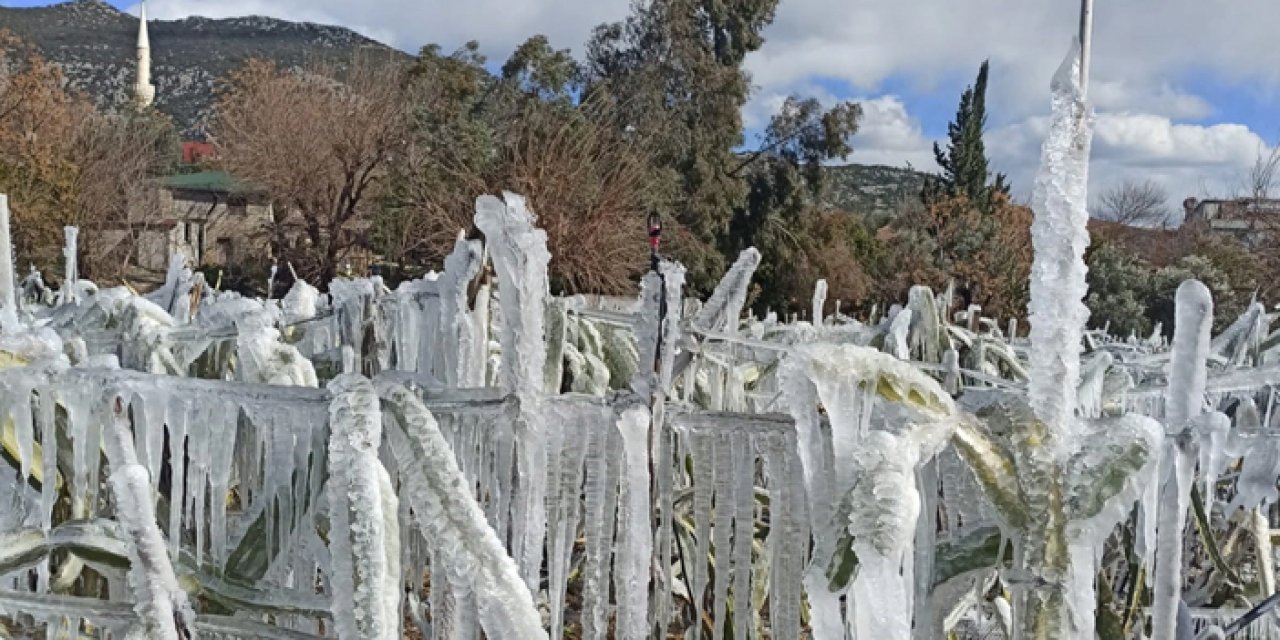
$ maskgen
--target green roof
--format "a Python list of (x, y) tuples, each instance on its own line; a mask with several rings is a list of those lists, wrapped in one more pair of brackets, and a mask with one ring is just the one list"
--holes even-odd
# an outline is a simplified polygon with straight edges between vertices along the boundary
[(162, 183), (166, 188), (227, 193), (246, 193), (254, 191), (253, 187), (223, 171), (201, 171), (201, 172), (171, 175), (162, 179)]

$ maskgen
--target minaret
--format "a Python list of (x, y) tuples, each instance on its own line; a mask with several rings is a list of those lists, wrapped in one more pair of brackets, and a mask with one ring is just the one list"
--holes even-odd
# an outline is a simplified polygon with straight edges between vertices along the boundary
[(151, 59), (145, 5), (145, 1), (141, 3), (139, 32), (137, 46), (137, 75), (135, 87), (135, 101), (141, 109), (151, 106), (154, 100), (156, 91), (155, 87), (151, 82)]

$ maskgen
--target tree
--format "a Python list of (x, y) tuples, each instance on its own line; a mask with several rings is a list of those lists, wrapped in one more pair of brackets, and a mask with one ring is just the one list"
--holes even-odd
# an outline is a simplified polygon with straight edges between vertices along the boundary
[(788, 98), (766, 128), (759, 150), (740, 159), (738, 168), (749, 189), (745, 203), (734, 211), (733, 220), (719, 242), (725, 255), (734, 255), (752, 245), (761, 250), (764, 258), (755, 278), (761, 289), (754, 302), (757, 309), (807, 309), (816, 280), (827, 278), (830, 296), (856, 304), (868, 293), (869, 281), (852, 248), (868, 236), (846, 213), (825, 211), (822, 204), (827, 186), (822, 163), (830, 157), (846, 157), (852, 150), (848, 140), (856, 133), (861, 113), (859, 105), (844, 103), (826, 111), (817, 100), (792, 97)]
[[(625, 22), (598, 26), (589, 45), (584, 68), (584, 92), (615, 104), (623, 124), (651, 142), (655, 160), (655, 207), (666, 219), (681, 224), (669, 248), (689, 269), (689, 280), (694, 291), (706, 291), (716, 282), (726, 261), (744, 242), (752, 244), (759, 228), (788, 229), (798, 211), (800, 191), (821, 191), (820, 180), (815, 179), (821, 160), (846, 157), (860, 111), (848, 102), (824, 110), (816, 100), (789, 99), (756, 149), (743, 154), (744, 133), (741, 111), (751, 94), (750, 78), (742, 66), (746, 55), (763, 45), (763, 29), (772, 22), (778, 0), (657, 0), (636, 4)], [(784, 259), (764, 251), (764, 262)], [(802, 164), (809, 184), (803, 187)], [(773, 208), (778, 206), (791, 208), (787, 213)]]
[(162, 173), (177, 156), (176, 132), (168, 118), (152, 110), (140, 110), (125, 104), (119, 113), (98, 113), (86, 97), (67, 88), (61, 71), (18, 40), (0, 34), (0, 191), (11, 196), (15, 253), (20, 265), (30, 264), (59, 274), (62, 269), (63, 226), (73, 225), (81, 228), (80, 273), (86, 277), (122, 277), (127, 272), (138, 232), (159, 218), (153, 200), (142, 196), (150, 179)]
[(987, 120), (985, 102), (989, 73), (989, 60), (981, 64), (975, 83), (967, 88), (962, 94), (955, 119), (948, 126), (948, 142), (945, 150), (937, 143), (933, 144), (937, 163), (942, 169), (942, 175), (928, 187), (927, 199), (949, 196), (964, 196), (982, 208), (990, 206), (994, 194), (1008, 195), (1009, 187), (1003, 174), (996, 174), (993, 182), (985, 150), (983, 137)]
[(1031, 212), (1025, 207), (1015, 205), (1003, 194), (996, 193), (985, 211), (963, 195), (937, 200), (918, 208), (911, 209), (892, 224), (884, 272), (879, 274), (885, 282), (881, 297), (887, 300), (902, 300), (911, 284), (927, 284), (937, 288), (945, 287), (949, 281), (956, 281), (961, 306), (980, 305), (985, 315), (996, 318), (1022, 317), (1029, 299), (1028, 285), (1032, 255), (1030, 234)]
[[(496, 77), (485, 72), (484, 62), (471, 46), (445, 57), (432, 47), (425, 50), (411, 72), (414, 115), (406, 163), (396, 168), (393, 193), (385, 213), (394, 232), (385, 238), (408, 261), (437, 264), (450, 249), (459, 230), (469, 230), (476, 195), (511, 190), (527, 197), (541, 227), (547, 231), (552, 260), (550, 266), (551, 284), (558, 293), (632, 293), (637, 276), (647, 265), (648, 248), (643, 224), (654, 190), (653, 160), (647, 136), (627, 131), (615, 104), (596, 95), (577, 100), (577, 65), (566, 51), (553, 50), (540, 35), (519, 46)], [(408, 228), (404, 220), (420, 221)]]
[(745, 56), (763, 45), (762, 29), (771, 22), (778, 0), (658, 0), (636, 4), (625, 22), (598, 26), (588, 47), (584, 73), (586, 91), (616, 104), (622, 123), (655, 142), (659, 211), (688, 230), (672, 248), (690, 270), (690, 282), (697, 291), (712, 285), (724, 266), (724, 258), (715, 250), (718, 236), (725, 231), (734, 210), (742, 205), (747, 193), (747, 183), (732, 171), (741, 162), (734, 151), (743, 143), (741, 110), (750, 96), (750, 81), (742, 66)]
[(1101, 194), (1096, 210), (1096, 215), (1099, 219), (1123, 224), (1131, 226), (1162, 227), (1168, 226), (1173, 220), (1168, 204), (1168, 193), (1163, 187), (1150, 180), (1140, 181), (1126, 180), (1121, 183), (1110, 187)]
[(405, 68), (395, 60), (358, 57), (344, 68), (321, 66), (299, 72), (280, 69), (270, 62), (255, 59), (229, 77), (217, 104), (210, 138), (219, 149), (220, 165), (238, 178), (264, 188), (279, 205), (272, 234), (274, 255), (291, 260), (301, 274), (321, 283), (328, 283), (347, 254), (362, 242), (394, 156), (403, 152), (408, 110), (403, 90)]

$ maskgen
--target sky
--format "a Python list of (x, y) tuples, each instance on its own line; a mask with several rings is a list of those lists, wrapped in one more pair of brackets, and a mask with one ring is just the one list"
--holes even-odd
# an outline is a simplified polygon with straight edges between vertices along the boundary
[[(1046, 128), (1050, 79), (1068, 50), (1078, 23), (1078, 3), (1067, 0), (781, 0), (774, 23), (765, 32), (766, 44), (746, 61), (756, 89), (743, 114), (750, 131), (758, 131), (787, 94), (816, 96), (826, 102), (857, 100), (865, 112), (850, 161), (937, 170), (930, 146), (944, 135), (962, 90), (971, 83), (983, 59), (991, 63), (986, 142), (993, 169), (1009, 174), (1017, 198), (1028, 198)], [(1165, 188), (1174, 207), (1187, 197), (1221, 197), (1240, 192), (1249, 168), (1280, 139), (1280, 121), (1270, 115), (1280, 106), (1280, 51), (1273, 34), (1280, 32), (1280, 7), (1272, 0), (1097, 0), (1091, 94), (1097, 115), (1090, 188), (1095, 195), (1126, 181), (1154, 180)], [(409, 52), (434, 42), (449, 51), (474, 38), (493, 62), (500, 62), (528, 35), (544, 33), (554, 46), (581, 53), (594, 25), (626, 16), (629, 0), (152, 0), (147, 11), (153, 19), (258, 15), (343, 25)], [(0, 0), (6, 6), (33, 6), (48, 2)], [(111, 0), (122, 9), (136, 11), (136, 0)]]

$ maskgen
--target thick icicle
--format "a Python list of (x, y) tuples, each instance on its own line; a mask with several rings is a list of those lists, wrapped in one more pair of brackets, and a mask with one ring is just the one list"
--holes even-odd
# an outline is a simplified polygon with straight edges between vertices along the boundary
[(547, 461), (546, 455), (547, 429), (558, 429), (559, 425), (545, 423), (540, 412), (546, 354), (544, 335), (545, 302), (549, 294), (547, 271), (550, 258), (545, 231), (534, 227), (535, 218), (522, 197), (511, 193), (504, 193), (505, 202), (492, 196), (477, 198), (475, 224), (485, 233), (499, 279), (503, 323), (502, 346), (502, 387), (519, 398), (521, 410), (516, 429), (518, 484), (512, 507), (513, 555), (530, 589), (537, 589), (545, 537)]
[(399, 549), (390, 550), (388, 543), (395, 530), (387, 531), (387, 517), (383, 512), (396, 498), (382, 494), (390, 488), (390, 481), (378, 458), (382, 428), (377, 396), (371, 383), (358, 375), (347, 374), (337, 378), (328, 386), (334, 397), (330, 405), (329, 482), (328, 487), (331, 530), (335, 534), (330, 542), (332, 562), (333, 614), (338, 637), (377, 640), (395, 640), (399, 638)]
[(1073, 429), (1083, 333), (1089, 313), (1083, 302), (1087, 289), (1083, 256), (1089, 244), (1087, 203), (1088, 163), (1092, 137), (1092, 114), (1080, 86), (1080, 48), (1075, 42), (1053, 80), (1053, 115), (1049, 134), (1043, 145), (1040, 168), (1033, 191), (1034, 218), (1031, 229), (1034, 252), (1031, 279), (1029, 313), (1031, 333), (1029, 401), (1037, 417), (1053, 430), (1065, 435)]
[(653, 543), (650, 520), (650, 483), (647, 434), (649, 423), (649, 412), (643, 406), (632, 406), (622, 411), (616, 422), (623, 446), (623, 477), (618, 512), (618, 543), (615, 564), (615, 590), (618, 600), (616, 636), (619, 640), (643, 640), (649, 636), (647, 616), (650, 571)]

